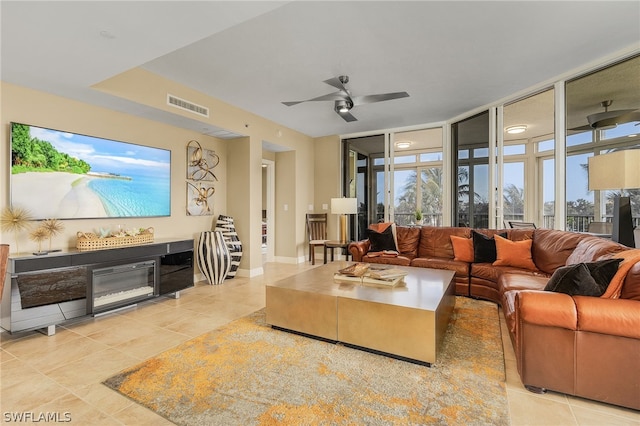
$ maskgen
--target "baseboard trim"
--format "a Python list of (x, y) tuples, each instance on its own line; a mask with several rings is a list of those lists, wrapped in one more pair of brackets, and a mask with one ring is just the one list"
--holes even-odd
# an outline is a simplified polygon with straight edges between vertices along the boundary
[(291, 257), (277, 256), (274, 258), (274, 262), (278, 263), (291, 264), (297, 264), (302, 263), (305, 261), (305, 257), (301, 256), (302, 257)]
[(241, 277), (246, 277), (251, 278), (257, 276), (263, 275), (264, 271), (263, 267), (258, 267), (260, 268), (249, 269), (251, 270), (245, 269), (238, 269), (236, 272), (236, 276)]

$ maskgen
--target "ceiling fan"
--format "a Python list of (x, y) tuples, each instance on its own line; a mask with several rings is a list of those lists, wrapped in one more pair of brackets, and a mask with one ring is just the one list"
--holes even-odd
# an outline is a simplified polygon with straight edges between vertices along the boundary
[(349, 76), (339, 76), (324, 81), (324, 82), (340, 90), (329, 94), (302, 101), (282, 102), (285, 106), (292, 106), (303, 102), (320, 101), (334, 101), (334, 111), (347, 122), (358, 121), (350, 112), (353, 107), (362, 105), (407, 97), (410, 95), (406, 92), (398, 92), (360, 96), (352, 96), (351, 93), (345, 86), (349, 81)]
[(588, 115), (587, 120), (589, 124), (586, 126), (581, 126), (571, 130), (596, 130), (616, 127), (617, 125), (636, 121), (640, 121), (640, 110), (634, 109), (619, 110), (609, 111), (608, 109), (612, 104), (614, 100), (606, 100), (601, 102), (601, 105), (606, 111)]

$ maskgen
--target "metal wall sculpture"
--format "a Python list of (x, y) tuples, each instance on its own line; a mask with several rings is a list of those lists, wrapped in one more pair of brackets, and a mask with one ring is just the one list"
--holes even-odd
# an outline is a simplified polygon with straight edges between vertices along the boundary
[(192, 140), (187, 143), (187, 210), (187, 215), (193, 216), (208, 215), (213, 215), (213, 208), (212, 197), (215, 192), (213, 182), (218, 180), (214, 173), (214, 168), (219, 164), (220, 160), (219, 156), (212, 150), (203, 149), (198, 141)]

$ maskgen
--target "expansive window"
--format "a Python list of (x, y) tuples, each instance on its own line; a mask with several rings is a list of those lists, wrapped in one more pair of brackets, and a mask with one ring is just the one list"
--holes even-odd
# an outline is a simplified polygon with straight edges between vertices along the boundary
[(640, 147), (639, 126), (638, 116), (627, 112), (639, 110), (640, 106), (640, 56), (632, 58), (567, 82), (566, 87), (566, 121), (567, 125), (566, 162), (566, 213), (567, 217), (566, 230), (587, 231), (591, 222), (610, 222), (612, 218), (613, 198), (623, 194), (631, 197), (632, 214), (635, 226), (640, 225), (640, 189), (635, 188), (601, 191), (589, 191), (588, 184), (589, 172), (587, 162), (589, 157), (615, 151)]
[[(440, 225), (444, 222), (459, 226), (484, 227), (503, 226), (503, 220), (521, 220), (534, 223), (539, 227), (586, 231), (592, 221), (611, 221), (614, 196), (623, 194), (631, 197), (635, 227), (640, 225), (640, 188), (626, 188), (618, 190), (588, 191), (588, 157), (609, 152), (640, 147), (640, 130), (637, 112), (640, 107), (640, 55), (557, 85), (555, 89), (564, 84), (565, 101), (559, 100), (553, 87), (451, 124), (451, 146), (442, 145), (443, 128), (391, 133), (348, 140), (352, 161), (352, 173), (345, 174), (345, 194), (358, 197), (362, 208), (357, 218), (361, 228), (374, 221), (393, 220), (402, 225), (416, 224), (416, 211), (421, 211), (425, 224)], [(564, 113), (565, 135), (556, 135), (556, 119)], [(520, 127), (520, 133), (512, 133), (514, 127)], [(611, 114), (622, 119), (610, 119)]]
[(485, 112), (453, 124), (452, 129), (453, 148), (456, 159), (455, 175), (452, 180), (457, 183), (454, 187), (453, 199), (457, 201), (454, 205), (454, 225), (459, 226), (467, 226), (477, 228), (489, 228), (489, 113)]
[(555, 157), (543, 156), (545, 157), (539, 157), (538, 168), (538, 172), (540, 177), (541, 187), (538, 198), (538, 204), (542, 206), (542, 218), (541, 227), (555, 229)]
[(411, 168), (395, 169), (394, 174), (394, 180), (397, 184), (394, 193), (394, 203), (395, 219), (398, 224), (408, 225), (417, 223), (416, 212), (419, 211), (423, 218), (423, 224), (442, 226), (443, 191), (442, 165), (428, 167), (421, 163)]
[[(410, 225), (416, 223), (416, 211), (420, 211), (424, 218), (424, 223), (441, 226), (443, 205), (442, 194), (443, 181), (442, 176), (443, 155), (442, 142), (442, 127), (404, 132), (386, 135), (378, 135), (344, 140), (344, 159), (349, 166), (345, 169), (344, 194), (358, 199), (359, 209), (352, 238), (365, 239), (368, 224), (386, 220), (393, 220), (400, 225)], [(385, 150), (386, 140), (389, 142)]]
[(552, 227), (555, 202), (555, 184), (553, 167), (555, 151), (554, 128), (554, 89), (549, 89), (516, 101), (504, 106), (503, 153), (503, 168), (502, 181), (503, 207), (502, 212), (504, 220), (518, 220), (535, 223), (539, 227)]
[(503, 209), (503, 215), (505, 220), (524, 220), (525, 200), (525, 187), (524, 183), (525, 175), (525, 165), (523, 161), (505, 162), (503, 168), (504, 172)]
[(442, 140), (442, 127), (422, 130), (397, 133), (393, 134), (393, 195), (393, 214), (395, 222), (401, 225), (410, 225), (418, 222), (416, 214), (419, 210), (424, 224), (438, 226), (442, 225), (443, 194), (442, 163), (443, 159)]

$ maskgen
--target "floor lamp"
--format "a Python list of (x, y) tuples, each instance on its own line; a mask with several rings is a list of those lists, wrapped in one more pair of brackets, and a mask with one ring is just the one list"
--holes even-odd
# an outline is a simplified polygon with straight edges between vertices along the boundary
[(347, 242), (347, 215), (357, 213), (357, 198), (331, 198), (331, 214), (340, 214), (340, 242), (344, 244)]
[[(621, 190), (621, 195), (625, 189), (640, 188), (640, 149), (629, 149), (593, 156), (588, 159), (589, 190)], [(612, 225), (612, 240), (630, 247), (635, 246), (630, 197), (626, 196), (616, 196), (614, 200)]]

